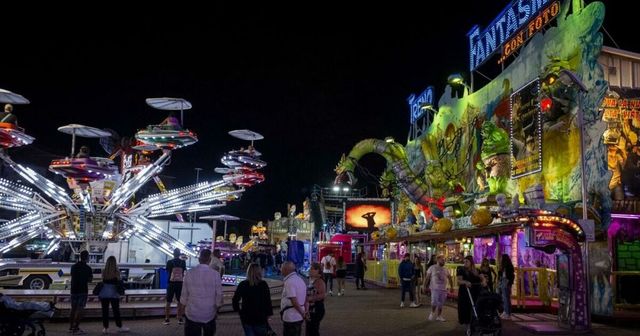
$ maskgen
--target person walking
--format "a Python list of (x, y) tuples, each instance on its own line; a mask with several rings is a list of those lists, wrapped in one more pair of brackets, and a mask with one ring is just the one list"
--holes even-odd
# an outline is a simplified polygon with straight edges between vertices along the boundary
[(323, 267), (323, 277), (328, 289), (329, 295), (333, 295), (333, 279), (336, 269), (336, 260), (333, 256), (333, 252), (329, 251), (327, 255), (322, 258), (321, 263)]
[(336, 276), (338, 287), (338, 296), (342, 296), (344, 295), (345, 285), (345, 280), (347, 271), (347, 267), (345, 262), (343, 256), (339, 256), (336, 265)]
[(166, 293), (165, 318), (163, 324), (167, 325), (170, 324), (170, 314), (171, 306), (174, 296), (178, 302), (177, 313), (178, 324), (183, 324), (184, 322), (182, 315), (184, 309), (180, 303), (184, 274), (186, 270), (186, 262), (180, 258), (181, 252), (177, 247), (173, 252), (174, 258), (168, 261), (166, 265), (166, 269), (169, 276)]
[(75, 335), (82, 335), (87, 333), (79, 328), (80, 320), (87, 302), (88, 294), (88, 285), (93, 279), (93, 272), (90, 266), (87, 265), (87, 261), (89, 257), (89, 252), (85, 250), (80, 253), (80, 260), (71, 267), (71, 280), (70, 299), (71, 303), (70, 320), (70, 332)]
[[(468, 326), (467, 333), (470, 333), (469, 325), (470, 325), (472, 310), (472, 300), (476, 300), (480, 287), (481, 280), (477, 269), (474, 264), (472, 256), (469, 255), (463, 258), (463, 266), (458, 267), (456, 273), (459, 286), (458, 295), (458, 319), (460, 324)], [(472, 298), (469, 296), (468, 288), (470, 290)]]
[(431, 295), (431, 312), (428, 318), (429, 321), (435, 320), (443, 322), (446, 321), (442, 315), (442, 310), (447, 298), (447, 279), (450, 286), (450, 291), (453, 292), (453, 283), (452, 278), (448, 271), (444, 266), (445, 264), (445, 260), (444, 256), (440, 255), (436, 259), (436, 263), (428, 268), (426, 274), (424, 287), (425, 291), (430, 289)]
[(268, 322), (268, 318), (273, 315), (270, 292), (268, 284), (263, 279), (262, 270), (259, 265), (255, 263), (251, 263), (247, 268), (246, 279), (239, 283), (232, 300), (232, 306), (234, 311), (239, 312), (240, 318), (245, 336), (266, 336), (270, 328)]
[(501, 318), (505, 319), (509, 319), (511, 314), (511, 296), (512, 286), (514, 282), (515, 274), (514, 267), (511, 260), (507, 254), (503, 254), (501, 258), (500, 268), (498, 273), (499, 277), (499, 286), (502, 297), (503, 305), (503, 312)]
[(403, 259), (398, 268), (398, 275), (401, 281), (402, 290), (401, 295), (401, 301), (400, 308), (404, 308), (405, 295), (408, 291), (410, 298), (411, 302), (410, 307), (413, 308), (420, 306), (415, 302), (415, 297), (412, 286), (412, 281), (414, 273), (414, 266), (410, 259), (410, 254), (406, 253)]
[(180, 301), (185, 308), (185, 336), (213, 336), (216, 331), (216, 317), (218, 309), (222, 306), (223, 302), (221, 278), (218, 272), (208, 267), (211, 260), (211, 250), (207, 249), (201, 249), (199, 257), (199, 264), (185, 273)]
[(421, 290), (423, 283), (423, 270), (420, 256), (415, 256), (414, 261), (414, 275), (412, 279), (412, 290), (414, 291), (417, 304), (421, 304)]
[(118, 328), (117, 332), (128, 332), (129, 328), (122, 326), (122, 321), (120, 315), (119, 302), (120, 304), (120, 295), (124, 295), (125, 290), (121, 279), (120, 272), (117, 266), (116, 259), (113, 255), (108, 258), (102, 273), (101, 289), (98, 295), (101, 303), (103, 328), (103, 334), (107, 334), (111, 333), (109, 326), (109, 305), (111, 305), (116, 325)]
[(280, 312), (283, 323), (283, 336), (301, 336), (302, 324), (306, 311), (305, 306), (307, 290), (305, 283), (302, 279), (296, 272), (296, 268), (294, 263), (290, 261), (285, 261), (280, 269), (284, 277), (282, 295), (280, 306)]
[[(320, 323), (325, 314), (324, 300), (326, 295), (326, 287), (322, 277), (322, 269), (320, 263), (312, 263), (309, 275), (309, 284), (307, 288), (307, 301), (308, 309), (307, 314), (306, 331), (305, 336), (319, 336), (319, 331)], [(338, 263), (339, 264), (342, 257), (338, 257)], [(339, 291), (338, 295), (341, 295)], [(339, 279), (338, 284), (340, 285)]]
[(362, 289), (365, 290), (367, 289), (364, 284), (364, 275), (367, 268), (366, 264), (366, 260), (365, 256), (363, 252), (359, 252), (356, 259), (355, 271), (355, 275), (356, 289), (358, 290)]

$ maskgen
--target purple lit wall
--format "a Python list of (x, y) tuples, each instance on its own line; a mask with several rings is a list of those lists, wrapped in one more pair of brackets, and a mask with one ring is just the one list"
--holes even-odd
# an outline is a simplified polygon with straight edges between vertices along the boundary
[(524, 232), (518, 232), (518, 254), (517, 258), (518, 262), (517, 267), (542, 267), (554, 269), (556, 265), (555, 254), (559, 253), (557, 249), (553, 254), (548, 254), (540, 250), (531, 247), (527, 247), (526, 239)]
[(494, 259), (498, 259), (503, 254), (511, 255), (511, 242), (512, 238), (511, 235), (501, 235), (499, 247), (501, 252), (497, 253), (496, 248), (496, 237), (484, 237), (474, 238), (473, 244), (473, 255), (475, 263), (480, 264), (483, 258)]

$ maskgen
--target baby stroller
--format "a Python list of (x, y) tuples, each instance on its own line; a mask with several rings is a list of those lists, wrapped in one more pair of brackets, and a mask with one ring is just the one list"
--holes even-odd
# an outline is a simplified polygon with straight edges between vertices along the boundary
[(27, 309), (28, 310), (19, 310), (7, 308), (3, 302), (0, 302), (0, 335), (5, 336), (20, 336), (24, 335), (35, 336), (45, 336), (46, 332), (42, 321), (53, 316), (53, 306), (51, 311), (47, 312), (43, 311)]
[(468, 335), (492, 335), (497, 336), (501, 335), (501, 320), (499, 314), (499, 310), (502, 304), (502, 300), (500, 295), (487, 291), (482, 291), (475, 303), (468, 287), (467, 288), (468, 295), (469, 295), (472, 307), (472, 316)]

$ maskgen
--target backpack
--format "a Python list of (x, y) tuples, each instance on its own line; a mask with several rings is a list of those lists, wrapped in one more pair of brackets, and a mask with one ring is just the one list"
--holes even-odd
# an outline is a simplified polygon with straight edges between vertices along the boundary
[(180, 265), (175, 265), (175, 262), (170, 275), (169, 281), (175, 282), (179, 282), (183, 281), (184, 275), (184, 270), (182, 266)]
[(325, 257), (325, 269), (330, 269), (328, 270), (332, 269), (331, 260), (331, 258), (329, 258)]

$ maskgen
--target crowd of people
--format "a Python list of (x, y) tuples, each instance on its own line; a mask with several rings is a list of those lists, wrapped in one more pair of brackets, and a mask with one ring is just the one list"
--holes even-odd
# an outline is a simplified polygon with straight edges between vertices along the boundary
[[(214, 335), (216, 330), (216, 316), (223, 303), (222, 294), (222, 277), (225, 273), (225, 265), (218, 250), (202, 249), (200, 253), (197, 266), (188, 270), (179, 250), (175, 249), (173, 258), (166, 265), (168, 276), (164, 324), (170, 324), (171, 306), (175, 299), (178, 303), (176, 316), (178, 324), (184, 325), (184, 335)], [(345, 295), (346, 264), (342, 256), (335, 257), (329, 252), (320, 262), (311, 264), (308, 280), (298, 273), (295, 264), (289, 261), (278, 262), (283, 281), (280, 314), (283, 325), (283, 335), (301, 335), (304, 324), (305, 335), (319, 335), (320, 325), (325, 315), (325, 297), (333, 294), (333, 279), (337, 279), (337, 296)], [(449, 294), (454, 292), (453, 278), (445, 265), (445, 259), (443, 255), (433, 256), (424, 267), (419, 256), (415, 256), (413, 262), (407, 253), (398, 267), (398, 277), (401, 282), (401, 309), (408, 293), (411, 302), (409, 307), (420, 307), (422, 294), (429, 295), (431, 299), (428, 321), (445, 321), (442, 311)], [(511, 303), (510, 296), (515, 274), (510, 258), (504, 254), (497, 272), (491, 267), (489, 260), (485, 258), (477, 269), (471, 256), (464, 257), (463, 265), (456, 269), (458, 289), (458, 322), (469, 327), (472, 317), (472, 305), (480, 295), (497, 291), (503, 296), (503, 312), (501, 317), (507, 319), (511, 313)], [(233, 310), (238, 312), (245, 335), (276, 335), (269, 323), (273, 310), (269, 286), (264, 279), (265, 271), (258, 258), (247, 265), (246, 279), (237, 285), (232, 301)], [(123, 325), (120, 313), (120, 296), (124, 294), (124, 285), (115, 259), (112, 255), (106, 261), (101, 280), (92, 291), (99, 298), (102, 309), (103, 333), (130, 331)], [(89, 286), (93, 279), (93, 270), (87, 264), (88, 252), (82, 251), (78, 262), (71, 268), (71, 306), (69, 330), (71, 334), (86, 334), (79, 325), (87, 302)], [(355, 283), (357, 289), (366, 289), (363, 279), (366, 268), (366, 257), (360, 252), (355, 259)], [(111, 329), (109, 323), (109, 306), (112, 310), (116, 329)]]

